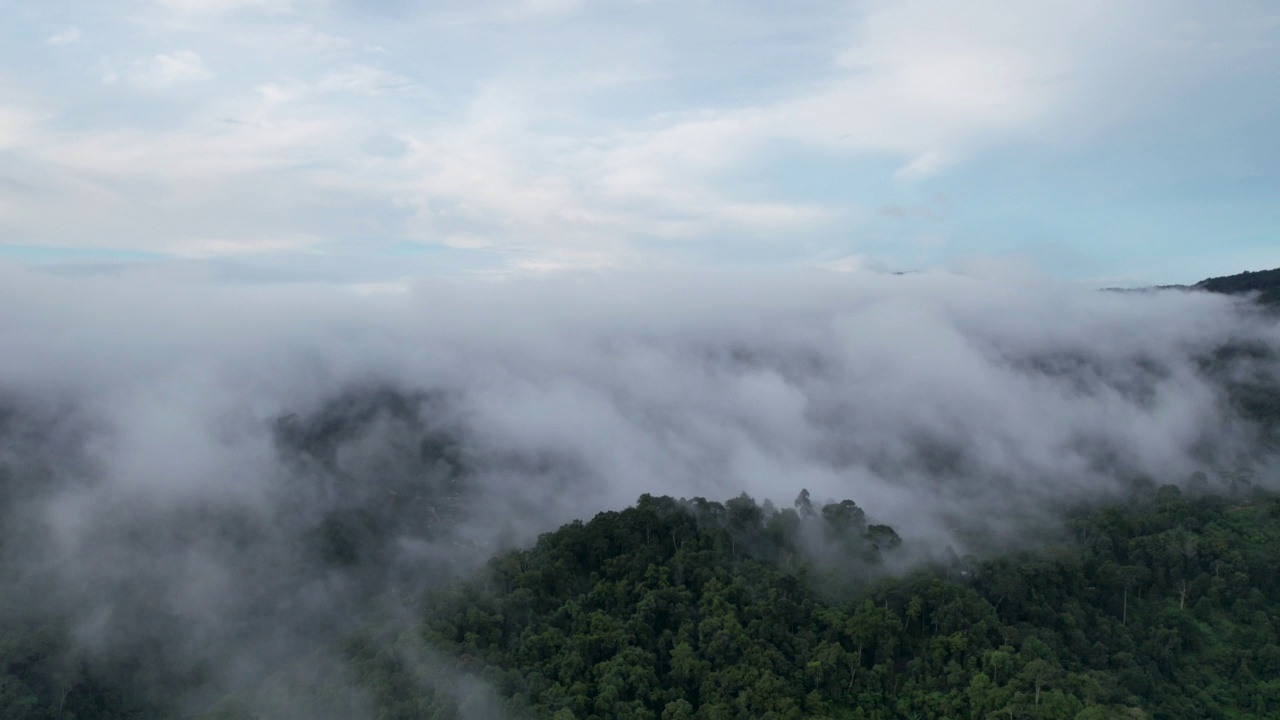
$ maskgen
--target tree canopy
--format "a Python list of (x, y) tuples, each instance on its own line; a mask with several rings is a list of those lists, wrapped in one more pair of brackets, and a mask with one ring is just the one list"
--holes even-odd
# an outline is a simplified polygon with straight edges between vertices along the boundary
[(1280, 716), (1280, 498), (1242, 486), (1235, 497), (1185, 492), (1168, 484), (1129, 504), (1081, 509), (1068, 518), (1069, 537), (1059, 543), (981, 560), (949, 554), (902, 576), (886, 571), (904, 544), (892, 527), (872, 522), (852, 500), (815, 505), (807, 492), (782, 511), (743, 495), (722, 502), (643, 495), (632, 507), (561, 527), (527, 548), (495, 556), (482, 571), (409, 603), (371, 603), (357, 630), (332, 639), (330, 659), (300, 658), (250, 688), (220, 697), (201, 694), (201, 676), (147, 676), (145, 657), (77, 657), (65, 617), (0, 631), (0, 717), (67, 719), (193, 717), (214, 720), (263, 719), (296, 715), (299, 697), (345, 716), (392, 720), (497, 717), (657, 720), (979, 718), (1090, 720), (1101, 718), (1271, 718)]

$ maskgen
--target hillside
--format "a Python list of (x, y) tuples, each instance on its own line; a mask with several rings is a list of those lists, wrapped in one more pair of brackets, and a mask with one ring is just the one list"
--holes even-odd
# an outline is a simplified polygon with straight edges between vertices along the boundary
[[(1074, 537), (1057, 545), (981, 562), (953, 557), (902, 578), (885, 577), (855, 591), (835, 579), (870, 578), (897, 541), (891, 529), (866, 524), (851, 503), (825, 506), (820, 513), (762, 508), (744, 496), (724, 504), (643, 497), (635, 507), (546, 535), (533, 548), (497, 557), (483, 574), (429, 601), (419, 636), (489, 683), (515, 716), (550, 718), (1046, 718), (1268, 718), (1280, 713), (1280, 652), (1274, 620), (1280, 610), (1280, 586), (1273, 562), (1280, 550), (1280, 498), (1187, 497), (1169, 485), (1132, 507), (1083, 510), (1070, 523)], [(459, 717), (446, 693), (423, 695), (392, 679), (409, 674), (411, 651), (388, 655), (356, 641), (350, 658), (384, 718)]]
[(1238, 294), (1257, 293), (1256, 299), (1259, 303), (1270, 306), (1280, 306), (1280, 269), (1244, 272), (1235, 275), (1205, 279), (1195, 284), (1195, 288), (1211, 292), (1225, 294)]
[(201, 676), (142, 676), (138, 657), (60, 659), (70, 639), (66, 620), (5, 629), (0, 647), (0, 714), (7, 718), (111, 718), (198, 717), (204, 720), (240, 720), (292, 717), (307, 701), (350, 716), (391, 720), (500, 717), (569, 719), (874, 718), (1271, 718), (1280, 712), (1280, 577), (1273, 568), (1280, 551), (1280, 499), (1236, 482), (1235, 497), (1208, 495), (1201, 477), (1190, 496), (1168, 485), (1129, 505), (1080, 509), (1068, 521), (1069, 536), (1056, 543), (980, 561), (946, 552), (903, 577), (885, 572), (906, 545), (891, 528), (871, 523), (852, 501), (814, 506), (804, 494), (783, 511), (741, 496), (724, 503), (645, 496), (633, 507), (544, 534), (532, 548), (502, 554), (474, 577), (409, 603), (389, 596), (366, 606), (362, 628), (333, 637), (327, 650), (292, 662), (241, 691), (188, 705), (201, 694)]

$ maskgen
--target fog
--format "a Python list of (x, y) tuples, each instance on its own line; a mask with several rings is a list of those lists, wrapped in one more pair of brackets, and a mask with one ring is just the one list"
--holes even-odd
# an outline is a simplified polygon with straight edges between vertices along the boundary
[[(1230, 477), (1270, 483), (1274, 430), (1249, 414), (1249, 402), (1279, 386), (1280, 325), (1243, 299), (1187, 291), (1104, 292), (999, 270), (883, 275), (870, 273), (570, 274), (523, 278), (425, 278), (394, 288), (288, 285), (227, 285), (157, 269), (76, 278), (0, 267), (0, 528), (9, 617), (62, 612), (73, 618), (75, 652), (111, 654), (128, 647), (143, 673), (202, 676), (218, 689), (250, 682), (279, 660), (311, 656), (313, 639), (348, 622), (351, 604), (413, 592), (467, 572), (500, 548), (523, 544), (571, 519), (626, 506), (643, 493), (724, 499), (744, 492), (787, 508), (802, 487), (817, 501), (851, 498), (923, 554), (934, 547), (1018, 546), (1027, 531), (1074, 503), (1123, 497), (1135, 487), (1184, 482), (1199, 469), (1224, 491)], [(299, 717), (355, 716), (359, 698), (346, 710), (298, 709)], [(434, 676), (450, 675), (438, 660), (421, 660)]]

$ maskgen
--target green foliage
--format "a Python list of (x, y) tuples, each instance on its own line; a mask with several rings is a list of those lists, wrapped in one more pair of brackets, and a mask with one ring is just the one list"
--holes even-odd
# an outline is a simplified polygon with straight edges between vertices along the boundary
[(863, 511), (848, 500), (815, 508), (805, 492), (794, 509), (777, 510), (743, 495), (723, 503), (643, 495), (634, 507), (569, 525), (541, 537), (533, 547), (495, 557), (483, 573), (425, 597), (417, 617), (369, 609), (362, 629), (230, 696), (210, 699), (195, 677), (162, 687), (139, 685), (129, 663), (97, 664), (76, 657), (63, 621), (7, 626), (0, 635), (0, 717), (76, 720), (196, 716), (205, 720), (255, 720), (280, 717), (369, 717), (389, 720), (490, 718), (684, 720), (826, 718), (834, 720), (943, 719), (1142, 720), (1280, 718), (1280, 499), (1263, 493), (1231, 499), (1164, 486), (1132, 505), (1078, 511), (1067, 519), (1071, 542), (980, 562), (955, 560), (899, 577), (885, 576), (880, 560), (903, 543), (890, 527), (868, 523)]
[(1197, 283), (1194, 287), (1211, 292), (1229, 294), (1257, 293), (1256, 298), (1261, 305), (1280, 306), (1280, 268), (1262, 271), (1246, 272), (1231, 276), (1211, 278)]
[(877, 548), (900, 544), (891, 528), (867, 525), (860, 509), (848, 501), (806, 513), (807, 492), (797, 502), (798, 511), (767, 513), (743, 495), (725, 504), (643, 496), (635, 507), (544, 535), (533, 548), (495, 558), (485, 574), (429, 599), (422, 636), (485, 676), (516, 706), (539, 718), (863, 718), (1259, 718), (1280, 716), (1280, 648), (1273, 619), (1280, 610), (1280, 578), (1273, 568), (1280, 553), (1280, 501), (1265, 497), (1237, 507), (1218, 497), (1187, 498), (1168, 485), (1137, 507), (1096, 510), (1071, 517), (1075, 543), (963, 567), (932, 567), (903, 578), (880, 580), (849, 598), (820, 592), (815, 569), (831, 563), (804, 558), (805, 532), (814, 529), (825, 547), (866, 571), (875, 567)]

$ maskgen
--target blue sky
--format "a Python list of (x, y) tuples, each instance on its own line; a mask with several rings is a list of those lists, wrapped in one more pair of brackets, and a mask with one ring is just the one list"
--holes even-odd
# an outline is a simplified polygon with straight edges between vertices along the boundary
[(825, 267), (912, 270), (996, 257), (1033, 264), (1051, 275), (1103, 284), (1170, 283), (1280, 264), (1280, 6), (1272, 2), (1073, 0), (1037, 2), (757, 2), (753, 0), (517, 0), (419, 3), (406, 0), (144, 0), (31, 3), (0, 0), (0, 260), (86, 267), (130, 263), (193, 264), (236, 278), (382, 282), (417, 273), (519, 273), (581, 268)]

